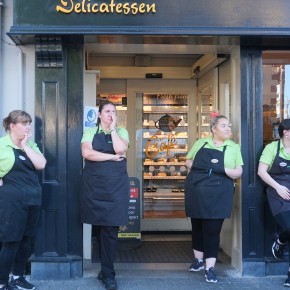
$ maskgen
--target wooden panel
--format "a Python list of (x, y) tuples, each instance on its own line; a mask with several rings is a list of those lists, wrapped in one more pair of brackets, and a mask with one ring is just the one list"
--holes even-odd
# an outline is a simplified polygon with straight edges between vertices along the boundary
[(263, 146), (262, 123), (262, 50), (254, 49), (253, 50), (241, 47), (241, 137), (242, 142), (241, 147), (244, 161), (243, 174), (241, 181), (242, 191), (242, 237), (243, 259), (255, 258), (256, 259), (264, 259), (264, 239), (263, 241), (264, 230), (263, 209), (264, 211), (263, 186), (261, 181), (257, 175), (257, 168), (258, 162)]
[[(58, 144), (57, 133), (59, 130), (59, 113), (58, 109), (59, 99), (59, 81), (53, 81), (49, 82), (44, 80), (42, 83), (42, 93), (41, 100), (42, 98), (43, 118), (43, 136), (45, 144), (43, 155), (48, 156), (58, 156)], [(59, 182), (58, 167), (58, 162), (50, 162), (50, 159), (44, 171), (44, 182)]]
[(58, 253), (56, 237), (57, 239), (57, 210), (50, 209), (52, 210), (45, 210), (44, 209), (42, 219), (43, 217), (43, 224), (45, 229), (44, 234), (44, 243), (43, 248), (44, 250), (43, 255), (46, 256), (58, 256), (57, 251)]
[[(221, 0), (217, 1), (207, 0), (158, 0), (140, 3), (137, 2), (137, 6), (147, 4), (143, 7), (153, 5), (156, 12), (139, 12), (134, 16), (132, 8), (125, 14), (123, 10), (119, 14), (114, 7), (108, 8), (111, 13), (93, 12), (89, 7), (93, 7), (93, 1), (87, 1), (83, 8), (74, 10), (74, 3), (79, 1), (59, 1), (33, 0), (27, 1), (19, 0), (14, 2), (14, 21), (10, 32), (25, 34), (36, 32), (46, 34), (50, 31), (59, 34), (95, 34), (96, 32), (104, 34), (151, 34), (163, 34), (181, 34), (193, 33), (189, 28), (199, 28), (194, 31), (195, 35), (240, 35), (253, 35), (272, 34), (279, 29), (283, 35), (289, 34), (290, 23), (289, 16), (290, 10), (288, 0), (276, 0), (274, 5), (272, 0), (249, 0), (245, 1), (233, 0)], [(120, 23), (122, 23), (122, 28), (120, 31)], [(63, 9), (68, 11), (63, 13)]]

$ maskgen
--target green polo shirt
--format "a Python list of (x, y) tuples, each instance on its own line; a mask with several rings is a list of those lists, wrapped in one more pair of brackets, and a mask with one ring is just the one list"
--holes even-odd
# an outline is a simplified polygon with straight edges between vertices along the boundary
[[(86, 142), (92, 142), (95, 134), (96, 134), (97, 130), (97, 127), (90, 127), (92, 128), (87, 128), (84, 132), (81, 141), (81, 143)], [(118, 134), (121, 138), (125, 140), (129, 143), (129, 136), (128, 132), (125, 128), (121, 127), (120, 128), (116, 128), (116, 130)], [(111, 132), (107, 132), (103, 130), (103, 129), (100, 124), (99, 131), (99, 133), (105, 132), (103, 133), (107, 134), (111, 134)]]
[[(0, 177), (2, 177), (6, 175), (12, 168), (14, 164), (15, 160), (15, 154), (14, 156), (13, 148), (17, 149), (21, 149), (20, 148), (13, 144), (9, 134), (8, 134), (1, 138), (0, 139)], [(39, 149), (37, 145), (37, 144), (30, 140), (28, 140), (27, 143), (28, 146), (38, 153), (42, 154)]]
[[(264, 149), (260, 158), (259, 161), (268, 165), (269, 165), (269, 169), (270, 169), (276, 156), (277, 152), (278, 141), (273, 141), (273, 142), (267, 145), (266, 146)], [(282, 141), (281, 140), (280, 145), (279, 156), (287, 160), (290, 160), (290, 154), (286, 152)]]
[(212, 136), (208, 136), (210, 137), (202, 138), (200, 139), (195, 142), (191, 149), (188, 153), (186, 157), (188, 159), (193, 160), (196, 154), (206, 142), (207, 144), (203, 147), (206, 148), (213, 149), (221, 151), (223, 151), (225, 145), (226, 147), (224, 159), (224, 164), (226, 168), (236, 168), (243, 165), (243, 161), (241, 153), (240, 146), (234, 142), (230, 140), (229, 139), (224, 141), (223, 145), (219, 147), (215, 147), (213, 142), (212, 140)]

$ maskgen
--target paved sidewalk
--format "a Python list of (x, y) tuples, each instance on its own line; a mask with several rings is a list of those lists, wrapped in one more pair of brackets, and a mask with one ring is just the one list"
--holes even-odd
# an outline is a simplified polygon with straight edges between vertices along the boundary
[[(230, 266), (219, 263), (216, 266), (216, 271), (218, 278), (218, 283), (209, 283), (205, 282), (204, 271), (192, 273), (187, 270), (189, 265), (181, 263), (175, 264), (144, 264), (120, 263), (115, 265), (117, 275), (116, 278), (119, 290), (158, 290), (162, 289), (171, 290), (188, 290), (196, 289), (200, 290), (207, 289), (223, 289), (227, 290), (234, 289), (238, 290), (248, 289), (246, 290), (258, 289), (262, 290), (267, 289), (285, 289), (290, 288), (283, 286), (286, 276), (272, 276), (255, 278), (247, 277), (241, 277), (240, 273)], [(96, 279), (99, 268), (99, 264), (91, 264), (85, 266), (84, 278), (79, 278), (63, 281), (30, 281), (35, 285), (37, 290), (82, 290), (105, 289), (101, 282)]]

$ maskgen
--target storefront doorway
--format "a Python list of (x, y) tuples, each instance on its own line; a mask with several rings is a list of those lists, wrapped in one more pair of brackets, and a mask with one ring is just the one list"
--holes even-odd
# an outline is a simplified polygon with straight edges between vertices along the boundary
[[(95, 87), (89, 91), (95, 92), (95, 96), (121, 96), (126, 97), (127, 126), (130, 136), (131, 144), (128, 156), (129, 175), (139, 178), (141, 184), (142, 198), (140, 211), (141, 215), (141, 233), (166, 233), (183, 234), (191, 230), (190, 221), (185, 217), (183, 207), (183, 184), (187, 171), (183, 162), (187, 152), (197, 138), (203, 137), (209, 134), (208, 123), (209, 112), (216, 110), (229, 116), (233, 115), (238, 118), (232, 121), (236, 126), (239, 122), (238, 116), (232, 104), (238, 102), (239, 94), (234, 90), (238, 89), (238, 73), (231, 71), (236, 68), (238, 56), (238, 48), (231, 48), (223, 59), (223, 63), (218, 63), (203, 73), (195, 72), (199, 75), (192, 74), (193, 65), (177, 69), (182, 79), (178, 79), (170, 61), (165, 67), (128, 67), (104, 65), (100, 54), (92, 54), (92, 59), (87, 59), (90, 70), (85, 73), (90, 76), (91, 80), (86, 85), (84, 89), (88, 91), (87, 85)], [(232, 242), (236, 240), (234, 222), (239, 220), (238, 211), (233, 214), (233, 219), (225, 223), (221, 239), (222, 245), (230, 257), (234, 248)], [(85, 259), (90, 257), (90, 248), (86, 247), (91, 242), (91, 230), (85, 226), (84, 237)], [(175, 128), (171, 130), (161, 130), (162, 119), (166, 114), (171, 117)], [(146, 73), (141, 76), (140, 70), (162, 74), (162, 78), (146, 78)], [(114, 64), (120, 64), (125, 56), (117, 56), (113, 54)], [(172, 140), (172, 131), (176, 141), (169, 150), (164, 149)], [(208, 54), (198, 56), (205, 62)], [(235, 209), (239, 209), (238, 197)], [(110, 56), (106, 55), (106, 60), (110, 61)], [(155, 135), (155, 143), (150, 142)], [(237, 195), (239, 195), (239, 187), (237, 187)], [(234, 138), (239, 134), (235, 131)], [(94, 64), (99, 60), (100, 65)], [(91, 77), (95, 71), (95, 77)], [(233, 74), (237, 79), (233, 80)], [(92, 50), (89, 45), (88, 51)], [(230, 58), (232, 52), (234, 57)]]

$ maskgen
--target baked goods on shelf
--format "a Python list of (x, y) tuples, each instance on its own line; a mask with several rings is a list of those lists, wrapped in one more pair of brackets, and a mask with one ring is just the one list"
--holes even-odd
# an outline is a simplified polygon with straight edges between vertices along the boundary
[(168, 175), (164, 172), (160, 172), (156, 174), (158, 175), (156, 176), (159, 176), (162, 177), (160, 176), (164, 177)]
[(147, 176), (153, 176), (152, 172), (144, 172), (144, 177)]

